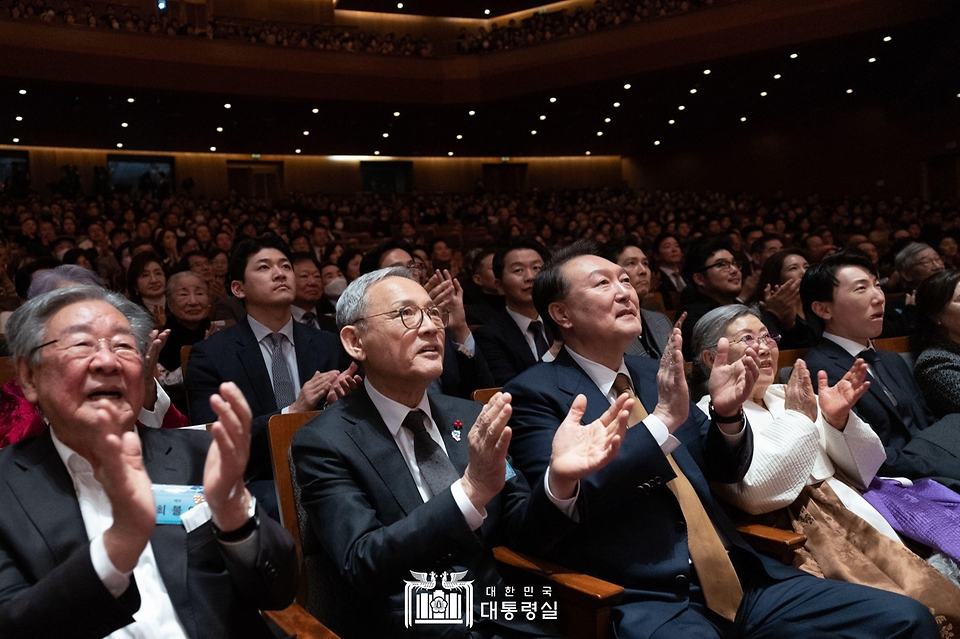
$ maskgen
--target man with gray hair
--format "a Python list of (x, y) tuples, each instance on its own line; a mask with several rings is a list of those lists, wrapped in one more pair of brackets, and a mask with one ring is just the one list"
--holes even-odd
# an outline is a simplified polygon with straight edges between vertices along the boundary
[(298, 565), (293, 543), (285, 531), (260, 511), (243, 484), (243, 472), (249, 457), (251, 413), (236, 385), (225, 382), (210, 402), (218, 418), (209, 431), (134, 428), (144, 395), (142, 369), (153, 323), (142, 308), (116, 294), (91, 285), (58, 289), (28, 301), (13, 314), (7, 328), (18, 380), (28, 401), (37, 405), (51, 427), (42, 434), (0, 450), (0, 564), (0, 637), (138, 637), (159, 639), (213, 637), (272, 637), (257, 611), (286, 607), (296, 593)]
[[(522, 551), (547, 548), (575, 526), (579, 479), (605, 466), (617, 453), (630, 404), (625, 397), (587, 426), (580, 425), (581, 408), (569, 411), (552, 440), (552, 459), (544, 478), (531, 489), (505, 458), (512, 433), (507, 424), (512, 409), (510, 395), (498, 393), (485, 405), (426, 391), (442, 372), (445, 330), (449, 323), (449, 311), (437, 306), (407, 268), (394, 266), (363, 275), (348, 286), (338, 302), (337, 319), (344, 349), (363, 366), (366, 377), (360, 388), (331, 406), (298, 431), (291, 446), (313, 545), (331, 583), (327, 590), (334, 599), (331, 617), (320, 615), (341, 636), (519, 637), (544, 634), (544, 629), (521, 615), (480, 620), (487, 588), (501, 585), (491, 550), (502, 543)], [(466, 617), (422, 626), (404, 619), (405, 588), (430, 574), (437, 580), (458, 576), (473, 585), (476, 612), (466, 609)]]
[(896, 337), (916, 334), (916, 311), (915, 298), (916, 290), (922, 282), (935, 273), (944, 269), (944, 263), (936, 250), (925, 243), (913, 242), (902, 249), (895, 257), (894, 266), (901, 279), (906, 295), (891, 299), (887, 305), (883, 331), (881, 337)]

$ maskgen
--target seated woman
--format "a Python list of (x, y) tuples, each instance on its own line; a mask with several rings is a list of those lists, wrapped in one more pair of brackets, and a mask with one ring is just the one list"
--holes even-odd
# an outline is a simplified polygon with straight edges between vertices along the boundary
[(166, 322), (166, 275), (164, 270), (162, 257), (150, 250), (136, 254), (132, 259), (127, 275), (128, 298), (133, 302), (142, 306), (154, 319), (155, 327), (162, 328)]
[(925, 280), (917, 290), (916, 303), (918, 313), (917, 340), (920, 351), (916, 359), (914, 375), (928, 406), (938, 420), (946, 415), (960, 412), (960, 271), (951, 269), (938, 272)]
[(183, 346), (193, 345), (211, 334), (210, 307), (206, 284), (201, 277), (189, 271), (184, 271), (172, 275), (167, 282), (167, 306), (169, 310), (165, 329), (170, 331), (167, 341), (159, 355), (160, 379), (164, 386), (181, 385), (183, 380), (180, 354)]
[[(755, 439), (752, 464), (740, 483), (713, 485), (718, 495), (739, 508), (754, 515), (771, 513), (765, 523), (777, 524), (808, 536), (806, 546), (795, 554), (794, 566), (816, 575), (875, 587), (913, 597), (946, 618), (946, 623), (960, 624), (960, 589), (905, 546), (888, 522), (861, 496), (886, 457), (878, 436), (851, 409), (869, 386), (866, 363), (859, 359), (838, 384), (830, 388), (823, 373), (818, 378), (819, 394), (815, 394), (805, 362), (798, 360), (788, 385), (774, 384), (779, 353), (775, 337), (770, 334), (755, 312), (743, 305), (730, 305), (709, 311), (694, 327), (693, 348), (697, 355), (690, 384), (707, 379), (716, 357), (716, 346), (722, 338), (730, 341), (729, 358), (738, 360), (750, 348), (759, 355), (760, 373), (751, 397), (742, 407)], [(708, 412), (709, 395), (697, 404), (704, 412)]]
[(761, 305), (761, 319), (770, 331), (781, 336), (779, 344), (785, 350), (790, 349), (809, 348), (816, 344), (817, 336), (806, 321), (799, 293), (799, 283), (809, 265), (808, 260), (803, 252), (797, 249), (785, 249), (768, 258), (761, 271), (757, 286), (748, 303)]

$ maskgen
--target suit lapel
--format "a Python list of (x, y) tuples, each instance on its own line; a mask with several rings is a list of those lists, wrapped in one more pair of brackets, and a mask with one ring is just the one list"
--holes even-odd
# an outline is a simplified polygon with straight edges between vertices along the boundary
[(517, 324), (505, 309), (502, 316), (504, 329), (503, 334), (504, 338), (509, 342), (511, 346), (518, 354), (523, 362), (529, 367), (537, 363), (537, 359), (535, 358), (523, 333)]
[(298, 322), (294, 321), (293, 325), (294, 339), (294, 345), (297, 358), (298, 375), (301, 387), (311, 378), (316, 370), (312, 365), (314, 359), (311, 355), (317, 352), (320, 347), (314, 340), (314, 335), (306, 326)]
[(254, 414), (261, 414), (270, 413), (278, 410), (269, 375), (266, 368), (260, 347), (246, 317), (241, 322), (237, 337), (238, 355), (241, 365), (246, 373), (258, 403), (264, 410), (260, 411), (254, 410)]
[(408, 472), (406, 462), (395, 441), (369, 397), (362, 384), (354, 393), (342, 401), (346, 402), (343, 414), (344, 418), (348, 423), (345, 432), (354, 442), (360, 451), (368, 460), (384, 484), (393, 495), (406, 515), (424, 503), (412, 475)]
[[(825, 339), (824, 351), (833, 361), (836, 375), (840, 378), (848, 371), (855, 361), (854, 357), (836, 343)], [(897, 409), (887, 395), (883, 390), (882, 385), (872, 374), (868, 373), (867, 380), (871, 382), (870, 386), (867, 392), (883, 405), (885, 409), (893, 415), (899, 416)]]
[(455, 440), (452, 435), (454, 424), (458, 416), (454, 414), (441, 395), (430, 395), (429, 399), (433, 419), (441, 433), (448, 456), (456, 469), (462, 475), (469, 461), (469, 444), (467, 436), (472, 424), (462, 423), (460, 441)]
[(559, 390), (570, 396), (569, 405), (578, 394), (584, 394), (587, 400), (587, 408), (582, 421), (588, 423), (598, 418), (610, 405), (609, 400), (605, 397), (597, 386), (576, 362), (564, 348), (560, 352), (555, 360)]

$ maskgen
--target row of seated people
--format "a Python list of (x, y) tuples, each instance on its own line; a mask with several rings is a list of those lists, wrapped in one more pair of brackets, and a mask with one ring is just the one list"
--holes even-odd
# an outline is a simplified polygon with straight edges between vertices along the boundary
[[(790, 626), (825, 635), (856, 626), (867, 636), (925, 636), (956, 619), (954, 587), (907, 551), (890, 530), (853, 570), (829, 575), (914, 596), (935, 612), (935, 619), (902, 599), (829, 581), (817, 581), (763, 559), (746, 549), (710, 496), (705, 480), (735, 485), (721, 495), (752, 494), (735, 486), (773, 482), (756, 493), (777, 493), (783, 481), (824, 498), (806, 505), (805, 515), (852, 498), (834, 483), (813, 485), (834, 474), (815, 467), (812, 457), (835, 454), (837, 441), (811, 453), (809, 431), (794, 458), (771, 477), (765, 468), (772, 429), (754, 425), (753, 405), (764, 407), (776, 368), (774, 339), (758, 325), (736, 326), (751, 317), (720, 318), (712, 334), (724, 338), (700, 340), (709, 374), (707, 414), (692, 406), (683, 373), (680, 331), (671, 330), (661, 360), (624, 354), (642, 332), (639, 298), (626, 269), (595, 254), (590, 246), (575, 246), (531, 268), (534, 308), (562, 344), (553, 362), (542, 362), (515, 377), (487, 407), (461, 444), (461, 429), (472, 422), (480, 409), (450, 397), (449, 374), (460, 380), (482, 362), (465, 321), (461, 286), (446, 274), (437, 274), (422, 287), (410, 253), (390, 244), (366, 256), (365, 275), (351, 283), (336, 306), (341, 340), (293, 320), (292, 302), (297, 296), (294, 269), (283, 244), (267, 238), (240, 243), (231, 259), (231, 289), (246, 305), (247, 318), (194, 345), (185, 377), (196, 422), (222, 418), (223, 402), (212, 398), (229, 380), (246, 395), (251, 413), (246, 485), (261, 507), (271, 500), (263, 458), (265, 416), (333, 404), (295, 438), (293, 453), (307, 514), (334, 576), (341, 615), (334, 627), (351, 637), (390, 634), (402, 624), (403, 576), (424, 564), (438, 571), (466, 567), (486, 583), (497, 583), (489, 548), (499, 540), (626, 586), (627, 592), (614, 623), (620, 636), (647, 636), (658, 629), (668, 636), (686, 627), (723, 636), (743, 630)], [(850, 410), (868, 398), (867, 375), (893, 394), (881, 371), (852, 359), (839, 378), (819, 381), (819, 401), (801, 363), (784, 392), (786, 408), (823, 431), (825, 424), (840, 432), (858, 472), (851, 482), (861, 490), (881, 467), (876, 436)], [(876, 286), (868, 260), (849, 266), (844, 255), (825, 260), (817, 308), (853, 305), (839, 280), (844, 269), (867, 270), (863, 287)], [(593, 449), (586, 466), (567, 459), (587, 437), (568, 433), (582, 420), (591, 422)], [(12, 320), (14, 355), (34, 354), (52, 333), (40, 331), (26, 352)], [(911, 610), (912, 627), (895, 630), (877, 609), (897, 618)], [(925, 537), (921, 540), (949, 557), (950, 545)], [(808, 572), (837, 570), (817, 556)], [(825, 615), (818, 596), (844, 604)], [(899, 484), (884, 484), (888, 502), (896, 503)], [(510, 247), (500, 258), (510, 264), (511, 254), (535, 249)], [(880, 326), (874, 313), (860, 316), (872, 329)], [(408, 423), (407, 412), (417, 407), (420, 424)], [(943, 430), (914, 423), (899, 430)], [(505, 468), (508, 448), (519, 475)], [(371, 610), (370, 589), (384, 596)], [(36, 390), (27, 384), (24, 396), (37, 402)], [(94, 342), (90, 356), (109, 355)], [(901, 456), (924, 454), (905, 445)], [(495, 622), (484, 629), (492, 635), (502, 630)], [(658, 543), (637, 544), (637, 533)], [(917, 397), (894, 395), (904, 405)], [(888, 564), (877, 567), (876, 556), (888, 557)], [(22, 380), (30, 366), (18, 363)], [(646, 428), (624, 430), (641, 420)], [(825, 316), (827, 334), (836, 329)]]

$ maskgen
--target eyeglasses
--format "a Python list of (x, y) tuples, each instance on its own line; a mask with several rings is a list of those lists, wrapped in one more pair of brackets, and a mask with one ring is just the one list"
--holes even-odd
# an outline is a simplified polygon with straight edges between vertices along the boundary
[(738, 340), (737, 340), (732, 343), (740, 343), (748, 347), (756, 349), (762, 344), (769, 347), (773, 345), (771, 343), (779, 345), (781, 338), (780, 334), (775, 333), (764, 333), (759, 336), (747, 335)]
[(429, 316), (434, 325), (445, 329), (448, 325), (450, 316), (450, 311), (444, 308), (434, 306), (425, 308), (417, 307), (402, 307), (398, 309), (364, 317), (358, 318), (358, 322), (362, 320), (380, 316), (394, 315), (394, 318), (399, 317), (405, 328), (409, 330), (416, 330), (420, 328), (423, 322), (424, 315)]
[(713, 264), (705, 266), (697, 272), (704, 272), (713, 268), (717, 268), (722, 272), (729, 272), (733, 269), (742, 270), (742, 260), (719, 260)]
[(109, 338), (95, 338), (91, 336), (76, 335), (72, 337), (68, 343), (65, 339), (55, 339), (34, 347), (30, 352), (31, 355), (37, 351), (49, 346), (63, 342), (65, 345), (57, 349), (69, 360), (86, 360), (94, 356), (99, 350), (103, 343), (107, 349), (117, 357), (127, 361), (141, 361), (142, 357), (138, 347), (132, 335), (119, 335)]
[(927, 268), (936, 265), (943, 266), (943, 260), (938, 256), (933, 258), (929, 257), (916, 261), (916, 266)]

